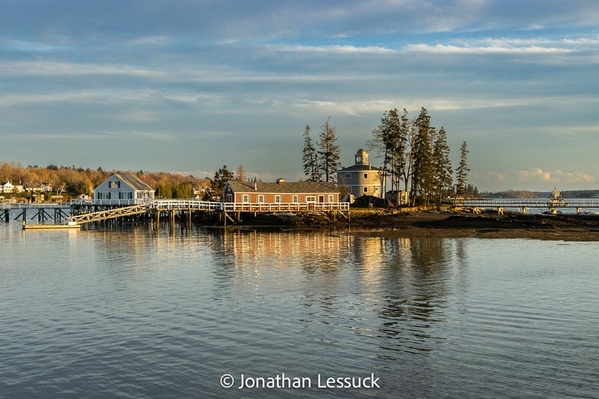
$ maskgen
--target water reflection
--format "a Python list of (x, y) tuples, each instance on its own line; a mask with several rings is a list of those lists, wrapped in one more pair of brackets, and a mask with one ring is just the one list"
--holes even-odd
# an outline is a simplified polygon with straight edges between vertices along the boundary
[(0, 341), (4, 343), (0, 364), (0, 395), (13, 398), (76, 396), (121, 397), (223, 397), (232, 392), (221, 389), (219, 379), (223, 373), (270, 376), (283, 372), (291, 376), (368, 376), (372, 372), (381, 377), (381, 391), (317, 391), (248, 390), (235, 393), (244, 397), (331, 396), (356, 397), (490, 397), (592, 397), (597, 390), (597, 357), (598, 291), (597, 247), (590, 243), (572, 243), (565, 246), (550, 242), (510, 240), (378, 238), (345, 233), (200, 230), (171, 235), (167, 225), (157, 233), (145, 227), (131, 230), (23, 233), (17, 223), (0, 228), (0, 290), (4, 296), (0, 306)]
[[(450, 280), (452, 249), (450, 240), (443, 240), (423, 238), (419, 239), (400, 238), (390, 240), (386, 243), (388, 253), (385, 283), (380, 293), (384, 299), (379, 314), (383, 320), (379, 330), (382, 340), (381, 347), (388, 351), (406, 351), (410, 353), (425, 353), (433, 350), (443, 337), (435, 332), (435, 325), (444, 322), (444, 308)], [(385, 357), (391, 356), (386, 352)]]
[[(467, 256), (462, 243), (455, 240), (367, 237), (349, 234), (329, 234), (321, 232), (299, 232), (229, 231), (219, 230), (210, 234), (214, 244), (210, 247), (214, 254), (214, 278), (218, 282), (216, 296), (246, 296), (249, 301), (265, 297), (265, 291), (295, 293), (300, 304), (306, 311), (301, 320), (319, 321), (326, 324), (332, 323), (351, 329), (353, 334), (379, 335), (382, 357), (392, 358), (394, 352), (425, 353), (432, 351), (444, 338), (435, 328), (444, 321), (444, 310), (451, 280), (453, 263), (464, 264)], [(365, 319), (364, 314), (378, 318), (378, 323)]]

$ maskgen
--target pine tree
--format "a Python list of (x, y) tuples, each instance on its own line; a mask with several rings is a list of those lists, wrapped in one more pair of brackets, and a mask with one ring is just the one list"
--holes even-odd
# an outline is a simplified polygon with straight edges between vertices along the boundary
[(457, 194), (461, 196), (465, 194), (468, 174), (469, 170), (467, 163), (467, 155), (469, 151), (467, 149), (467, 144), (465, 140), (461, 146), (460, 153), (460, 161), (459, 165), (456, 169), (457, 190)]
[(324, 177), (324, 182), (336, 182), (336, 173), (341, 165), (339, 161), (340, 157), (340, 153), (339, 146), (335, 144), (337, 137), (335, 134), (336, 128), (329, 125), (330, 117), (329, 117), (323, 126), (320, 135), (320, 141), (318, 144), (320, 151), (318, 151), (319, 159), (319, 168)]
[(322, 174), (319, 169), (318, 154), (315, 148), (312, 143), (310, 135), (310, 127), (306, 125), (304, 133), (304, 141), (303, 156), (302, 158), (304, 174), (307, 176), (307, 181), (316, 182), (322, 180)]
[(235, 179), (234, 173), (228, 170), (227, 166), (225, 164), (222, 168), (216, 171), (213, 179), (211, 182), (211, 186), (212, 196), (217, 197), (222, 199), (222, 192), (224, 188), (226, 183)]
[(436, 137), (433, 147), (433, 159), (435, 179), (435, 190), (438, 197), (439, 204), (441, 204), (443, 197), (447, 195), (450, 191), (453, 183), (452, 179), (453, 171), (449, 155), (451, 150), (447, 144), (446, 132), (442, 126)]
[[(383, 154), (383, 171), (391, 177), (391, 191), (399, 191), (402, 178), (405, 182), (407, 160), (409, 132), (409, 122), (407, 118), (407, 112), (404, 108), (404, 115), (400, 118), (397, 108), (394, 109), (384, 112), (380, 125), (372, 131), (373, 139), (370, 141), (369, 148), (378, 150), (379, 154)], [(399, 195), (397, 199), (399, 202)]]
[(411, 194), (412, 204), (415, 205), (417, 197), (423, 201), (426, 207), (429, 203), (431, 194), (434, 187), (434, 171), (432, 159), (432, 141), (434, 140), (435, 130), (430, 125), (430, 117), (426, 108), (422, 107), (421, 112), (414, 122), (417, 129), (412, 150), (413, 168)]

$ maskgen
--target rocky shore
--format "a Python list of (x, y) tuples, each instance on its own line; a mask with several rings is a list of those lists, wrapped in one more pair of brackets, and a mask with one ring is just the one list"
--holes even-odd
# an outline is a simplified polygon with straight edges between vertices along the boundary
[(342, 230), (349, 234), (364, 236), (423, 238), (431, 237), (522, 238), (573, 241), (599, 241), (599, 215), (589, 214), (528, 215), (507, 212), (502, 216), (494, 212), (484, 213), (479, 215), (446, 211), (406, 211), (375, 209), (358, 209), (351, 211), (351, 224), (342, 218), (331, 219), (331, 215), (263, 215), (253, 219), (244, 221), (242, 225), (231, 226), (231, 228), (262, 228), (260, 227), (309, 229), (318, 228), (333, 228)]
[[(476, 215), (463, 213), (439, 212), (407, 212), (389, 213), (381, 212), (373, 215), (364, 214), (352, 216), (352, 225), (351, 230), (356, 234), (367, 236), (407, 237), (466, 237), (489, 238), (521, 238), (574, 241), (599, 241), (599, 215), (566, 215), (562, 214), (554, 215), (541, 214), (535, 215), (526, 215), (518, 213), (507, 213), (498, 216), (495, 212)], [(374, 227), (378, 227), (377, 231), (367, 231)], [(363, 231), (355, 231), (362, 227)]]

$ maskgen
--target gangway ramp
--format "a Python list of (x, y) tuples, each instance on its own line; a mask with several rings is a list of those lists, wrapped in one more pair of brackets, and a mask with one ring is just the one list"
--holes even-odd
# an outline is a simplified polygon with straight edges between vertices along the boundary
[(147, 212), (152, 204), (145, 204), (141, 205), (137, 205), (117, 208), (71, 216), (69, 220), (74, 223), (79, 224), (94, 222), (117, 218), (142, 214)]

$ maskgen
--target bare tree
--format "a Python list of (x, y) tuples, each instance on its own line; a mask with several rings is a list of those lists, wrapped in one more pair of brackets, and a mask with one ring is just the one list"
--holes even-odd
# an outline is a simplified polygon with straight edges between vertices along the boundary
[(235, 172), (235, 180), (243, 182), (247, 180), (246, 172), (245, 171), (243, 167), (244, 166), (240, 164)]

